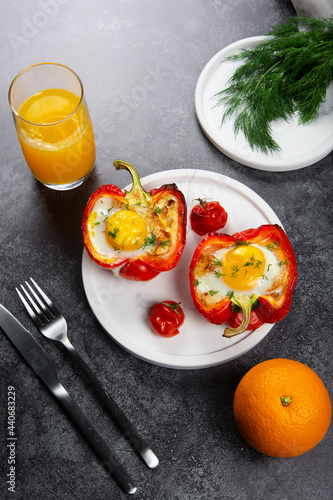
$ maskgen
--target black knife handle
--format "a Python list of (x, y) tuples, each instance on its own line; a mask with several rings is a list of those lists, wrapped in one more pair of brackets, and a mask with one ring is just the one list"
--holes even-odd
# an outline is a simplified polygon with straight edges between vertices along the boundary
[(62, 385), (60, 383), (52, 392), (57, 398), (59, 402), (70, 416), (76, 426), (82, 434), (102, 463), (125, 493), (130, 494), (134, 494), (137, 488), (135, 484), (124, 468), (105, 442), (76, 403), (70, 396)]
[(131, 478), (96, 430), (57, 378), (57, 371), (53, 362), (51, 361), (42, 347), (28, 331), (18, 321), (9, 311), (0, 304), (0, 323), (1, 327), (11, 341), (31, 367), (44, 383), (67, 412), (88, 443), (116, 481), (126, 494), (133, 494), (137, 489)]
[(153, 468), (158, 465), (158, 460), (156, 456), (143, 439), (130, 421), (107, 391), (103, 388), (102, 384), (70, 342), (68, 340), (64, 345), (75, 360), (90, 383), (120, 428), (123, 432), (125, 437), (131, 445), (134, 450), (139, 454), (149, 467)]

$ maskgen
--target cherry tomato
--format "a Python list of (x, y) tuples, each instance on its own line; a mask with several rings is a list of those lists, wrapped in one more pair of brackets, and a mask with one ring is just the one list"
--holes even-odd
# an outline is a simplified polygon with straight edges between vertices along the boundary
[(152, 329), (155, 334), (164, 337), (172, 337), (180, 333), (179, 328), (184, 322), (185, 316), (180, 304), (174, 301), (165, 301), (160, 303), (155, 304), (152, 308), (150, 316), (150, 325)]
[(199, 203), (194, 206), (190, 214), (190, 221), (192, 229), (198, 235), (202, 236), (208, 233), (217, 231), (225, 226), (227, 221), (228, 215), (224, 208), (216, 201), (208, 201), (198, 198)]
[[(257, 329), (264, 324), (258, 317), (255, 310), (251, 312), (249, 327), (248, 325), (247, 330), (255, 330)], [(232, 328), (236, 328), (241, 324), (243, 315), (241, 312), (234, 312), (231, 317), (229, 321), (227, 322), (230, 327)]]

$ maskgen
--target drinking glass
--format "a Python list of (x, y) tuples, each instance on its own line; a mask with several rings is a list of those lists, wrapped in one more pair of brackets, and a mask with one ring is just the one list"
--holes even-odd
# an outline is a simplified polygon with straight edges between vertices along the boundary
[(63, 65), (54, 63), (41, 63), (26, 68), (15, 77), (9, 88), (9, 102), (12, 112), (18, 138), (27, 163), (35, 177), (43, 184), (50, 188), (63, 191), (74, 188), (82, 184), (94, 167), (95, 159), (95, 148), (94, 135), (91, 120), (85, 99), (83, 85), (79, 77), (70, 69)]

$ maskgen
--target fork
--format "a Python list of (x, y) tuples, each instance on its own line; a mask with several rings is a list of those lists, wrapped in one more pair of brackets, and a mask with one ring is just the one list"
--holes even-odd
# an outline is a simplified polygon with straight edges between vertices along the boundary
[(73, 357), (122, 431), (134, 450), (140, 455), (148, 467), (153, 468), (157, 466), (159, 461), (156, 455), (148, 446), (133, 425), (110, 395), (104, 388), (101, 383), (68, 339), (67, 330), (67, 323), (64, 317), (53, 303), (33, 279), (30, 276), (31, 284), (25, 281), (26, 289), (22, 284), (20, 285), (24, 295), (16, 288), (18, 294), (26, 309), (36, 326), (44, 336), (50, 339), (62, 344)]

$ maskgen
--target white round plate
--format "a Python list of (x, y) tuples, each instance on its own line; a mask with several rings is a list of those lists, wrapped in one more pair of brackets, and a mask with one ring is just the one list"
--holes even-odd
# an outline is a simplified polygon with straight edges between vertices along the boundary
[(214, 145), (227, 156), (244, 165), (262, 170), (273, 171), (283, 171), (294, 170), (311, 165), (328, 155), (333, 149), (333, 84), (328, 89), (325, 102), (321, 105), (318, 118), (313, 122), (305, 126), (299, 125), (296, 117), (291, 118), (289, 122), (278, 120), (272, 123), (272, 135), (281, 148), (281, 152), (276, 152), (268, 154), (258, 151), (253, 151), (246, 140), (242, 131), (235, 137), (233, 117), (220, 126), (224, 110), (223, 106), (215, 106), (217, 101), (213, 96), (228, 86), (228, 82), (235, 70), (242, 63), (238, 61), (225, 61), (226, 57), (239, 53), (243, 49), (250, 49), (263, 41), (266, 37), (260, 36), (243, 39), (228, 46), (215, 55), (207, 64), (200, 75), (195, 89), (195, 107), (198, 120), (205, 134)]
[[(190, 295), (189, 266), (195, 249), (202, 239), (192, 231), (188, 221), (187, 228), (187, 242), (179, 264), (171, 271), (162, 273), (149, 282), (136, 282), (115, 277), (112, 272), (97, 265), (83, 250), (82, 271), (84, 288), (90, 305), (99, 322), (110, 336), (125, 349), (145, 361), (170, 368), (187, 369), (203, 368), (218, 365), (238, 357), (252, 348), (266, 336), (273, 325), (266, 324), (253, 332), (248, 331), (238, 336), (228, 339), (222, 336), (224, 327), (210, 324), (199, 315), (194, 306)], [(198, 197), (219, 201), (228, 213), (228, 220), (223, 232), (230, 234), (269, 223), (282, 225), (274, 212), (261, 197), (241, 183), (223, 175), (201, 170), (181, 169), (167, 171), (150, 175), (142, 179), (143, 186), (148, 190), (169, 183), (175, 183), (183, 193), (187, 202), (187, 218)], [(150, 308), (156, 303), (166, 300), (180, 301), (186, 317), (179, 335), (172, 338), (163, 338), (156, 335), (150, 330), (149, 319)], [(127, 191), (132, 186), (126, 186)]]

